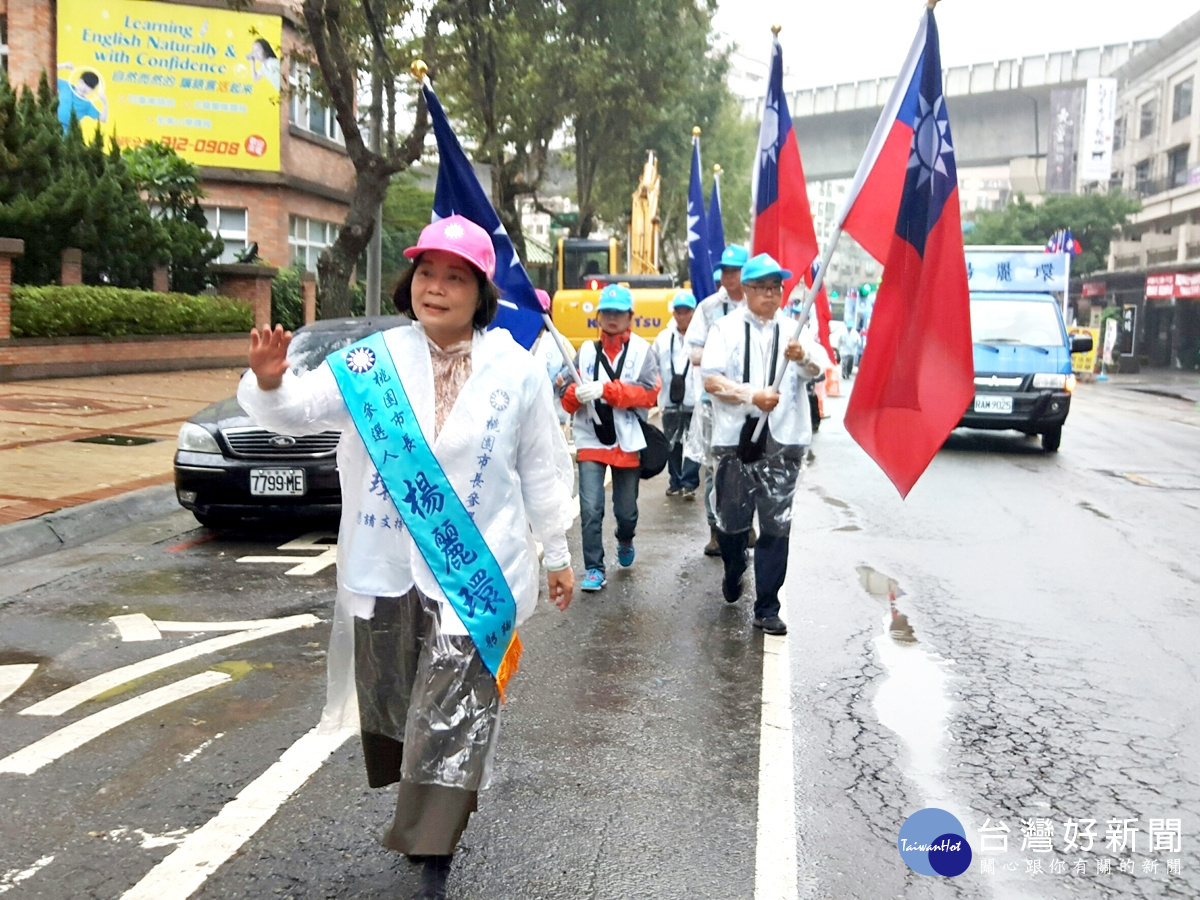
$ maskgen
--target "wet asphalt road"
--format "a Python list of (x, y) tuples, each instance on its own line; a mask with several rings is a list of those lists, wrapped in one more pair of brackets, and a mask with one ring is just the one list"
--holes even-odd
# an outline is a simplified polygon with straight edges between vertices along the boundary
[[(832, 400), (797, 501), (788, 592), (799, 897), (1199, 897), (1200, 765), (1196, 662), (1200, 456), (1195, 450), (1200, 411), (1179, 400), (1083, 387), (1056, 456), (1015, 434), (957, 433), (904, 503), (839, 426), (844, 400)], [(211, 534), (180, 513), (72, 550), (0, 570), (0, 665), (37, 664), (36, 672), (0, 706), (0, 758), (92, 714), (206, 671), (227, 675), (219, 684), (131, 719), (28, 775), (0, 773), (0, 892), (5, 899), (120, 897), (309, 731), (320, 713), (334, 569), (287, 576), (291, 563), (238, 563), (245, 556), (318, 557), (322, 538), (307, 549), (277, 549), (315, 525), (280, 533)], [(707, 533), (699, 506), (663, 499), (661, 479), (644, 484), (637, 565), (562, 614), (545, 606), (522, 630), (527, 651), (510, 694), (493, 782), (466, 834), (451, 884), (459, 898), (750, 898), (754, 896), (763, 639), (750, 629), (747, 603), (728, 608), (718, 597), (717, 563), (697, 555)], [(374, 842), (391, 811), (393, 792), (366, 789), (359, 749), (349, 740), (203, 885), (203, 897), (405, 898), (416, 884), (415, 871)], [(162, 630), (157, 640), (126, 642), (109, 618), (137, 613), (157, 622), (267, 619), (312, 614), (319, 622), (213, 652), (128, 682), (59, 716), (20, 715), (32, 705), (92, 676), (220, 635)], [(933, 804), (958, 815), (977, 854), (971, 871), (953, 880), (915, 875), (899, 860), (895, 838), (906, 815)], [(1097, 819), (1093, 852), (1062, 852), (1064, 820)], [(1150, 819), (1181, 819), (1181, 852), (1149, 851)], [(1022, 851), (1022, 819), (1053, 821), (1052, 853)], [(1134, 854), (1106, 852), (1106, 822), (1137, 818)], [(977, 832), (987, 818), (1010, 828), (1007, 853), (984, 854)], [(1096, 873), (1101, 858), (1113, 859), (1111, 874)]]

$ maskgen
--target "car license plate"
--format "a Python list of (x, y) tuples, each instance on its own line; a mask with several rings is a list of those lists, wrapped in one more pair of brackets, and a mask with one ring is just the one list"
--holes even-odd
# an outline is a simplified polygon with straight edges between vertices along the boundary
[(990, 413), (1011, 414), (1013, 410), (1013, 398), (1009, 396), (997, 396), (977, 395), (974, 400), (974, 412), (979, 413)]
[(306, 493), (305, 474), (304, 469), (250, 469), (250, 494), (256, 496), (301, 496)]

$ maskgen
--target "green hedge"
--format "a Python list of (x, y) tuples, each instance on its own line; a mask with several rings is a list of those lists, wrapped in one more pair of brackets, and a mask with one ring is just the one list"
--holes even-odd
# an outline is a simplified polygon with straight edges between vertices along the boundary
[(154, 292), (109, 287), (81, 285), (36, 287), (12, 286), (11, 326), (13, 337), (113, 336), (203, 333), (231, 333), (247, 331), (253, 326), (253, 311), (247, 302), (231, 298)]

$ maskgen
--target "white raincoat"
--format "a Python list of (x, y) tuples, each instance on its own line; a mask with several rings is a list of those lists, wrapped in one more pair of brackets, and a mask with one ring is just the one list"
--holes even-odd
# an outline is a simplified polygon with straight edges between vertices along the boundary
[[(516, 600), (518, 626), (534, 611), (539, 588), (538, 560), (529, 531), (543, 544), (545, 561), (551, 568), (569, 559), (565, 533), (575, 519), (570, 497), (574, 470), (557, 418), (544, 368), (502, 329), (474, 335), (471, 373), (431, 447), (457, 494), (475, 514), (475, 522), (500, 566)], [(466, 633), (412, 538), (403, 527), (355, 428), (329, 366), (326, 362), (301, 377), (289, 371), (278, 390), (260, 391), (252, 371), (244, 375), (238, 391), (238, 402), (257, 423), (280, 433), (298, 435), (335, 428), (343, 432), (337, 448), (343, 507), (337, 550), (338, 600), (329, 657), (330, 685), (323, 727), (356, 727), (351, 617), (372, 618), (375, 596), (402, 596), (414, 585), (442, 605), (443, 630), (450, 635)], [(386, 331), (384, 337), (426, 439), (434, 433), (434, 395), (431, 356), (423, 328), (416, 324)]]

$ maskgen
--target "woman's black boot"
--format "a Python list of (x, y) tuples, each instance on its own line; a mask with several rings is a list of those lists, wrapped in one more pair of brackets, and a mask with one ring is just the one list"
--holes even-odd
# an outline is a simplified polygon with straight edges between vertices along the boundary
[(451, 865), (452, 855), (428, 856), (423, 858), (423, 866), (421, 878), (421, 886), (417, 893), (413, 896), (412, 900), (447, 900), (447, 883)]

